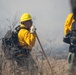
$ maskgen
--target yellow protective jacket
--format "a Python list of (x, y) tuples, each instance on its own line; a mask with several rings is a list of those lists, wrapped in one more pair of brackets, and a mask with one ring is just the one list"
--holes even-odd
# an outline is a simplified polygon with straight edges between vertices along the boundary
[[(22, 29), (18, 32), (18, 36), (19, 44), (27, 49), (33, 49), (31, 48), (35, 45), (36, 39), (36, 35), (34, 34), (32, 34), (28, 31), (30, 30), (25, 29)], [(23, 25), (21, 25), (21, 27), (26, 27)]]
[(64, 29), (64, 35), (65, 35), (69, 32), (71, 31), (72, 25), (72, 24), (75, 20), (73, 18), (73, 13), (72, 13), (70, 14), (69, 14), (65, 22)]

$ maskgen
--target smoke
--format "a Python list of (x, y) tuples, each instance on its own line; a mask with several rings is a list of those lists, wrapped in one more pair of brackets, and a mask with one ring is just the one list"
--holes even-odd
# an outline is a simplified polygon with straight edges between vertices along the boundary
[(62, 41), (63, 35), (63, 29), (65, 20), (67, 16), (70, 12), (69, 4), (69, 0), (44, 0), (46, 1), (42, 0), (0, 0), (0, 26), (2, 30), (2, 32), (7, 29), (7, 24), (6, 20), (7, 18), (11, 20), (12, 20), (12, 19), (16, 12), (20, 12), (19, 16), (18, 16), (20, 19), (21, 14), (25, 12), (29, 12), (32, 16), (34, 19), (33, 18), (34, 24), (37, 28), (37, 32), (41, 40), (44, 41), (47, 39), (52, 39), (50, 40), (57, 39)]

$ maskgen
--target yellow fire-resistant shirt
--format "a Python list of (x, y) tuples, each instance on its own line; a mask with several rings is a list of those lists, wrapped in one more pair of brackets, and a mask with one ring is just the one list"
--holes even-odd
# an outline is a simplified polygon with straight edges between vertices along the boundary
[(64, 35), (66, 35), (69, 31), (70, 33), (72, 26), (73, 21), (74, 23), (73, 14), (74, 13), (72, 13), (70, 14), (69, 14), (65, 22), (64, 29)]
[[(27, 49), (33, 49), (31, 48), (35, 45), (36, 39), (36, 35), (34, 34), (32, 34), (28, 31), (30, 30), (25, 29), (21, 29), (18, 34), (19, 44)], [(21, 27), (26, 27), (23, 25), (21, 25)]]

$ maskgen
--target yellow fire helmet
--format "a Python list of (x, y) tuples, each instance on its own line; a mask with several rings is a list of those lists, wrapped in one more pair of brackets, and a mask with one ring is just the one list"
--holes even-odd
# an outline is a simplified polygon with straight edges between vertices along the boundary
[(29, 13), (26, 13), (22, 14), (22, 15), (20, 19), (20, 22), (29, 21), (27, 20), (32, 20), (32, 18), (30, 14)]

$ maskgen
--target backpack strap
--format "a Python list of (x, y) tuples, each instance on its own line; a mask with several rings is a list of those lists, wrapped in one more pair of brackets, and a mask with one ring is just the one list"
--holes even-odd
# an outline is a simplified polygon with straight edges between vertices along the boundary
[(29, 30), (29, 28), (21, 27), (20, 26), (20, 30), (23, 29)]
[(18, 33), (21, 29), (25, 29), (29, 31), (29, 28), (21, 27), (20, 25), (15, 28), (15, 29)]
[(71, 24), (74, 17), (73, 15), (70, 20), (70, 24)]
[(76, 22), (75, 20), (72, 24), (72, 31), (76, 31)]

